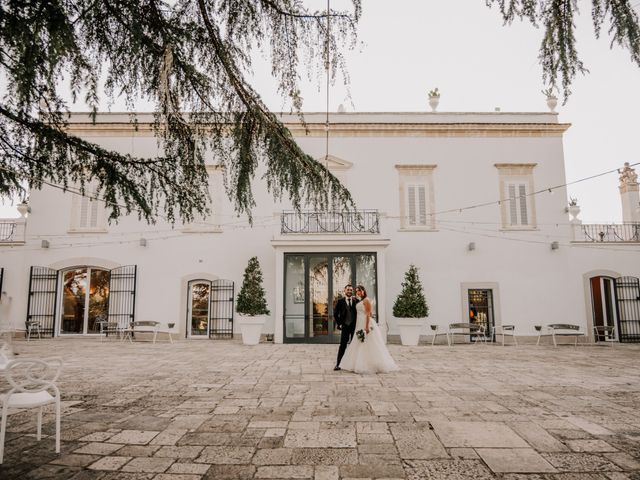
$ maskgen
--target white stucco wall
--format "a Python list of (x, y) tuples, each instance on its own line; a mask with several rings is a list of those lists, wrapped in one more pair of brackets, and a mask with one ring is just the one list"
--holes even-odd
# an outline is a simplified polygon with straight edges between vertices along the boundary
[[(518, 335), (534, 335), (534, 325), (563, 322), (577, 323), (588, 329), (591, 314), (585, 292), (585, 274), (606, 270), (640, 277), (640, 260), (625, 247), (590, 249), (572, 245), (565, 188), (535, 196), (537, 229), (519, 232), (501, 232), (499, 205), (437, 215), (435, 231), (401, 231), (399, 218), (400, 206), (398, 164), (436, 164), (433, 171), (435, 211), (456, 209), (500, 199), (498, 163), (534, 164), (533, 177), (536, 190), (566, 182), (560, 126), (553, 114), (335, 114), (329, 153), (352, 164), (344, 175), (359, 208), (381, 211), (380, 235), (321, 236), (281, 235), (279, 213), (289, 205), (274, 202), (261, 182), (255, 181), (255, 226), (251, 228), (234, 214), (232, 205), (214, 185), (214, 216), (207, 221), (222, 224), (219, 233), (184, 233), (180, 224), (173, 227), (162, 221), (152, 226), (139, 222), (135, 214), (109, 226), (107, 234), (69, 233), (72, 195), (49, 188), (31, 192), (26, 245), (0, 248), (0, 265), (6, 268), (0, 316), (3, 325), (22, 330), (26, 316), (30, 265), (58, 268), (79, 265), (107, 266), (138, 265), (136, 319), (174, 323), (182, 336), (186, 327), (186, 282), (199, 276), (234, 280), (237, 293), (248, 258), (257, 254), (262, 266), (271, 315), (262, 333), (275, 333), (276, 341), (282, 341), (282, 253), (297, 251), (369, 251), (378, 253), (379, 313), (392, 335), (398, 332), (390, 313), (405, 272), (411, 263), (418, 265), (431, 312), (429, 322), (443, 326), (468, 319), (464, 293), (468, 287), (493, 287), (496, 324), (515, 324)], [(104, 125), (78, 127), (78, 134), (105, 147), (133, 155), (150, 156), (157, 152), (156, 140), (147, 131), (132, 132), (125, 123), (118, 130)], [(324, 157), (325, 142), (321, 128), (312, 126), (310, 135), (293, 128), (301, 147), (315, 158)], [(112, 122), (119, 117), (104, 115), (97, 122)], [(312, 114), (306, 118), (310, 123), (324, 121)], [(44, 238), (51, 244), (47, 250), (39, 246)], [(552, 251), (551, 242), (558, 241), (561, 248)], [(146, 248), (138, 244), (141, 237), (148, 239)], [(466, 249), (470, 241), (476, 244), (474, 251)], [(71, 122), (85, 120), (78, 116)]]

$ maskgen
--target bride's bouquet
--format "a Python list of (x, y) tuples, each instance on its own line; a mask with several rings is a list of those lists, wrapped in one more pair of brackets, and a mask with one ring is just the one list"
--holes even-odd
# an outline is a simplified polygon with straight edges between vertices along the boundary
[[(355, 334), (360, 342), (364, 342), (366, 337), (366, 333), (365, 330), (361, 329), (355, 332)], [(370, 331), (369, 334), (372, 330), (373, 332), (373, 327), (371, 324), (369, 328)]]

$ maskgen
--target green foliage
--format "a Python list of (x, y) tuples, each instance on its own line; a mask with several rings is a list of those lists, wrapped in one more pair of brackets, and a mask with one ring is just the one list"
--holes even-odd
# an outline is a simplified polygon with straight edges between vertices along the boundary
[(431, 97), (440, 97), (440, 93), (437, 87), (434, 89), (429, 91), (428, 96)]
[(402, 284), (402, 290), (396, 299), (393, 308), (393, 315), (398, 318), (422, 318), (427, 317), (429, 313), (429, 309), (425, 299), (423, 288), (418, 273), (418, 269), (414, 265), (410, 265), (409, 269), (405, 274), (405, 278)]
[[(485, 0), (488, 6), (497, 4), (506, 24), (511, 24), (515, 18), (528, 19), (535, 27), (542, 25), (544, 31), (539, 56), (543, 71), (543, 79), (552, 89), (560, 78), (565, 104), (571, 92), (569, 87), (577, 74), (589, 73), (578, 56), (576, 45), (574, 16), (578, 13), (578, 0)], [(632, 61), (640, 66), (640, 28), (638, 14), (634, 9), (634, 3), (637, 7), (637, 0), (591, 0), (592, 6), (591, 14), (596, 38), (600, 36), (602, 24), (606, 21), (610, 26), (608, 32), (611, 37), (611, 47), (615, 43), (629, 50)]]
[(236, 311), (239, 313), (252, 316), (259, 315), (269, 315), (270, 311), (268, 310), (267, 303), (265, 296), (265, 291), (262, 285), (263, 277), (260, 265), (258, 259), (254, 255), (249, 261), (244, 273), (243, 283), (237, 298)]
[[(352, 197), (336, 178), (297, 145), (288, 129), (271, 113), (246, 78), (251, 72), (252, 52), (257, 49), (270, 59), (280, 94), (291, 99), (294, 111), (300, 113), (302, 101), (298, 87), (300, 56), (310, 72), (321, 72), (325, 64), (326, 12), (309, 12), (299, 0), (181, 0), (171, 1), (101, 0), (18, 0), (0, 3), (0, 77), (5, 80), (0, 101), (0, 196), (25, 196), (28, 189), (50, 183), (84, 192), (88, 181), (97, 184), (97, 197), (105, 200), (112, 220), (132, 211), (151, 223), (159, 216), (187, 221), (208, 211), (208, 177), (204, 164), (205, 152), (225, 167), (225, 188), (238, 213), (250, 215), (254, 202), (251, 185), (259, 164), (264, 162), (268, 190), (278, 199), (286, 193), (297, 210), (304, 201), (321, 210), (329, 205), (353, 208)], [(68, 133), (66, 115), (69, 109), (63, 92), (70, 91), (73, 103), (80, 97), (89, 105), (94, 121), (100, 98), (124, 98), (131, 113), (139, 100), (154, 104), (154, 130), (162, 153), (156, 158), (139, 158), (107, 149)], [(341, 48), (355, 46), (355, 27), (360, 15), (360, 0), (353, 0), (353, 13), (330, 11), (329, 52), (332, 78), (345, 67)]]

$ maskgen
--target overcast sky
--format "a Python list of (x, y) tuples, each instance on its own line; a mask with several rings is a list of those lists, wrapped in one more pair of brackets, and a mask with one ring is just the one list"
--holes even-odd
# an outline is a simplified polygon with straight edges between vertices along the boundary
[[(359, 26), (359, 47), (347, 55), (353, 105), (348, 103), (340, 79), (331, 89), (331, 107), (335, 110), (343, 102), (349, 111), (428, 111), (426, 92), (436, 86), (441, 92), (439, 111), (493, 111), (496, 106), (503, 111), (547, 111), (540, 66), (537, 60), (542, 31), (526, 23), (517, 22), (510, 26), (503, 26), (499, 11), (487, 7), (484, 0), (363, 0), (363, 14)], [(559, 121), (573, 124), (564, 137), (565, 162), (568, 182), (622, 166), (625, 161), (632, 163), (640, 162), (640, 68), (631, 63), (629, 52), (616, 45), (610, 50), (610, 41), (604, 27), (602, 37), (596, 41), (591, 23), (590, 0), (578, 1), (583, 10), (577, 20), (578, 52), (590, 73), (575, 79), (568, 105), (558, 105)], [(578, 198), (583, 222), (607, 223), (622, 221), (617, 174), (610, 175), (569, 187), (569, 194)], [(276, 94), (266, 66), (257, 63), (255, 85), (271, 109), (280, 111), (289, 107)], [(302, 84), (306, 111), (324, 111), (326, 107), (325, 88), (315, 82)], [(322, 0), (307, 0), (311, 8), (323, 8), (327, 3)], [(332, 0), (332, 6), (339, 7), (349, 3), (342, 0)], [(6, 216), (10, 209), (0, 206), (0, 216)]]

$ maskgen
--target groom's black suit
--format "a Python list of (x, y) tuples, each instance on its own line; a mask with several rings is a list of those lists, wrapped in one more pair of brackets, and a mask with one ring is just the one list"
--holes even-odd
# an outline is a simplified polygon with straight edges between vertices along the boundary
[(347, 298), (343, 297), (336, 302), (333, 313), (335, 322), (341, 330), (341, 335), (340, 344), (338, 352), (336, 366), (339, 366), (346, 349), (347, 345), (354, 335), (357, 315), (356, 306), (358, 300), (353, 295), (350, 299), (351, 306), (350, 307)]

